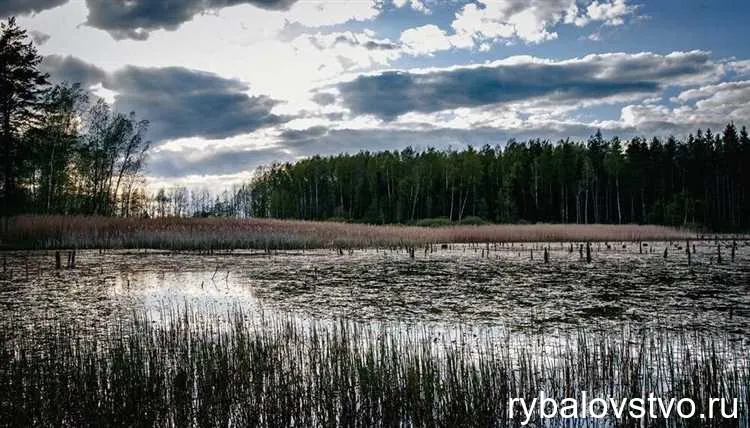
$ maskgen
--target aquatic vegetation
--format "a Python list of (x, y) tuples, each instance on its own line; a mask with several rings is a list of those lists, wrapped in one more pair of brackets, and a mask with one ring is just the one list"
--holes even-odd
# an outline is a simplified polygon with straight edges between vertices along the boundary
[(463, 225), (438, 228), (394, 225), (380, 225), (265, 219), (201, 218), (158, 218), (152, 219), (130, 218), (43, 216), (24, 216), (9, 219), (5, 232), (0, 235), (0, 247), (7, 249), (104, 248), (138, 248), (202, 250), (320, 248), (412, 247), (438, 243), (535, 242), (673, 240), (693, 238), (693, 233), (663, 226), (641, 225), (581, 225), (559, 224), (511, 225)]
[[(737, 398), (742, 410), (739, 423), (747, 424), (750, 399), (750, 371), (747, 345), (717, 337), (707, 339), (682, 331), (624, 329), (614, 334), (597, 334), (581, 331), (565, 337), (531, 339), (528, 346), (516, 348), (510, 335), (500, 343), (481, 337), (439, 337), (429, 330), (404, 330), (343, 320), (320, 322), (277, 316), (253, 324), (241, 310), (230, 310), (228, 323), (188, 309), (163, 311), (167, 316), (156, 321), (140, 313), (99, 335), (82, 336), (73, 325), (49, 324), (35, 327), (35, 336), (0, 336), (0, 412), (5, 422), (18, 426), (386, 426), (517, 426), (521, 413), (510, 419), (508, 409), (509, 398), (534, 398), (542, 391), (553, 397), (572, 397), (585, 390), (592, 396), (625, 398), (647, 396), (650, 392), (663, 397), (692, 398), (701, 407), (711, 398)], [(18, 318), (18, 332), (28, 327)], [(609, 421), (629, 425), (633, 420)]]

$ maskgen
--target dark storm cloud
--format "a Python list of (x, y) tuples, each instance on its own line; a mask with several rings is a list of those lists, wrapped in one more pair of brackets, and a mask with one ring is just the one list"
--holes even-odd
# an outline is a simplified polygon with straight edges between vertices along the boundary
[(72, 56), (67, 56), (51, 55), (45, 57), (42, 63), (41, 68), (43, 71), (49, 73), (51, 81), (55, 83), (67, 82), (70, 83), (81, 83), (82, 86), (87, 88), (106, 81), (107, 75), (105, 71), (97, 67)]
[(125, 112), (134, 111), (138, 116), (151, 122), (149, 137), (156, 141), (187, 137), (201, 137), (213, 139), (225, 138), (251, 132), (264, 127), (282, 123), (288, 119), (270, 113), (277, 101), (263, 95), (250, 96), (246, 94), (248, 86), (239, 80), (227, 79), (211, 73), (177, 67), (155, 68), (126, 67), (113, 73), (108, 73), (75, 57), (47, 56), (44, 61), (42, 68), (51, 75), (53, 82), (80, 82), (86, 89), (100, 83), (106, 88), (115, 92), (115, 109)]
[(184, 23), (191, 20), (194, 16), (209, 11), (242, 4), (250, 4), (267, 10), (286, 10), (297, 0), (188, 0), (178, 1), (156, 0), (86, 0), (89, 12), (87, 25), (107, 31), (116, 39), (128, 39), (143, 40), (148, 38), (150, 31), (161, 29), (174, 30)]
[(316, 126), (301, 130), (287, 130), (282, 132), (280, 136), (281, 140), (289, 142), (300, 141), (305, 141), (323, 136), (328, 133), (328, 128), (324, 126)]
[(151, 137), (160, 140), (188, 137), (202, 137), (210, 139), (220, 139), (251, 132), (264, 127), (283, 123), (286, 119), (271, 113), (272, 108), (279, 103), (265, 95), (249, 96), (245, 93), (249, 87), (239, 80), (226, 79), (214, 74), (176, 67), (156, 68), (127, 67), (111, 75), (105, 87), (117, 92), (114, 106), (121, 111), (136, 111), (138, 115), (151, 121)]
[(63, 5), (69, 1), (67, 0), (0, 0), (0, 18), (18, 15), (26, 15), (36, 13)]
[(404, 113), (413, 112), (427, 113), (450, 109), (535, 100), (545, 100), (551, 102), (574, 102), (599, 99), (616, 96), (656, 93), (668, 85), (697, 78), (704, 79), (718, 68), (711, 61), (708, 53), (695, 51), (664, 56), (652, 54), (619, 54), (591, 55), (581, 59), (559, 62), (520, 61), (516, 63), (501, 63), (490, 65), (437, 70), (421, 73), (389, 71), (373, 75), (364, 75), (338, 85), (344, 105), (356, 114), (372, 114), (389, 121)]
[(363, 44), (366, 49), (371, 50), (396, 50), (402, 48), (399, 44), (388, 42), (369, 41)]
[(334, 103), (336, 99), (335, 95), (334, 95), (330, 93), (321, 92), (313, 95), (312, 100), (318, 104), (324, 106), (329, 105)]

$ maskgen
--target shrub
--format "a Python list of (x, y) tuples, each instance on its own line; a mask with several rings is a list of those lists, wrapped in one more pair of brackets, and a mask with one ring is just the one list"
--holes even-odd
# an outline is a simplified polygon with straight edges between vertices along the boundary
[(464, 225), (485, 225), (489, 224), (488, 222), (481, 218), (476, 216), (467, 216), (461, 220), (459, 224)]
[(451, 226), (452, 224), (449, 218), (445, 217), (440, 217), (436, 218), (429, 218), (417, 220), (413, 225), (420, 227), (438, 227)]

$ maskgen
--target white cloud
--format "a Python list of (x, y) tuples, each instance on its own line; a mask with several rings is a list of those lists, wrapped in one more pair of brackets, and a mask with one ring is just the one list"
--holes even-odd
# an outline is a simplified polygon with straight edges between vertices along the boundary
[(406, 29), (400, 36), (400, 40), (406, 47), (409, 52), (413, 54), (431, 54), (435, 52), (451, 49), (454, 46), (446, 32), (435, 25), (430, 24), (419, 27)]
[(539, 43), (558, 38), (553, 28), (560, 24), (571, 24), (581, 27), (593, 22), (601, 22), (606, 25), (615, 26), (624, 24), (625, 18), (636, 13), (637, 7), (627, 3), (627, 0), (595, 1), (590, 3), (583, 9), (579, 8), (577, 0), (507, 0), (501, 1), (479, 0), (479, 5), (472, 3), (466, 5), (457, 13), (452, 25), (456, 35), (464, 38), (472, 38), (481, 43), (486, 40), (497, 42), (504, 39), (517, 38), (527, 43)]
[(586, 18), (587, 18), (593, 21), (598, 21), (602, 22), (606, 25), (615, 26), (623, 25), (625, 17), (635, 14), (637, 7), (632, 5), (628, 5), (625, 0), (616, 0), (603, 2), (596, 1), (590, 4), (586, 9)]
[(740, 61), (732, 61), (727, 64), (728, 69), (740, 76), (745, 77), (750, 77), (750, 60), (744, 60)]
[(504, 15), (501, 11), (500, 3), (484, 3), (484, 8), (480, 8), (477, 4), (472, 3), (468, 4), (458, 13), (451, 25), (457, 35), (487, 39), (510, 38), (515, 34), (515, 28), (505, 20)]
[(393, 0), (394, 6), (398, 8), (402, 8), (408, 4), (413, 10), (427, 14), (432, 13), (429, 9), (425, 4), (423, 0)]
[(183, 187), (194, 190), (199, 190), (218, 191), (224, 189), (228, 189), (235, 185), (240, 186), (251, 181), (256, 171), (251, 170), (232, 174), (192, 174), (180, 177), (148, 176), (148, 187), (150, 191), (155, 192), (159, 189), (171, 189), (179, 187)]
[(688, 131), (701, 127), (707, 127), (720, 128), (730, 121), (742, 123), (750, 116), (750, 81), (726, 82), (704, 86), (684, 91), (672, 99), (678, 106), (671, 108), (664, 105), (652, 104), (628, 105), (622, 109), (621, 119), (624, 124), (646, 130), (655, 129), (666, 124)]
[(378, 39), (373, 37), (374, 33), (370, 31), (356, 32), (345, 31), (325, 33), (304, 34), (292, 40), (291, 44), (294, 50), (300, 55), (309, 54), (311, 58), (306, 58), (307, 61), (312, 61), (319, 67), (334, 67), (336, 73), (358, 69), (366, 69), (378, 66), (385, 66), (402, 55), (400, 45), (387, 39)]
[(380, 12), (379, 1), (375, 0), (360, 0), (356, 1), (299, 1), (295, 3), (289, 11), (272, 12), (291, 22), (296, 22), (309, 27), (315, 27), (328, 26), (345, 23), (351, 21), (364, 21), (373, 19), (378, 16)]

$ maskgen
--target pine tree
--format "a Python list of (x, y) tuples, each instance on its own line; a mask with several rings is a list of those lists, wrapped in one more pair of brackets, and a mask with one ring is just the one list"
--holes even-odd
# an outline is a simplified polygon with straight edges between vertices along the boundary
[(13, 17), (0, 24), (0, 152), (2, 156), (1, 174), (2, 198), (1, 210), (6, 214), (14, 211), (21, 207), (23, 192), (20, 185), (27, 157), (25, 153), (26, 149), (21, 143), (23, 133), (34, 123), (43, 91), (49, 77), (38, 69), (42, 59), (27, 32), (19, 27)]

